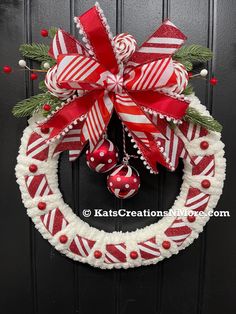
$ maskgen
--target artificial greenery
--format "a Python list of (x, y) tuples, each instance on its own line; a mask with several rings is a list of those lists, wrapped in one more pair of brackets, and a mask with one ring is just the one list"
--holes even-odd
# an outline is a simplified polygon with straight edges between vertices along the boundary
[(44, 93), (42, 93), (23, 100), (17, 103), (13, 108), (12, 112), (15, 117), (26, 117), (32, 115), (36, 112), (42, 112), (47, 115), (47, 112), (43, 112), (42, 107), (45, 103), (49, 104), (53, 111), (58, 105), (59, 107), (61, 103), (59, 99), (53, 96), (48, 92)]
[(193, 86), (189, 83), (183, 92), (184, 95), (189, 95), (193, 93)]
[(184, 120), (190, 122), (195, 123), (193, 124), (198, 124), (207, 129), (210, 130), (218, 132), (222, 132), (222, 128), (221, 124), (212, 117), (203, 115), (197, 110), (195, 108), (189, 107), (185, 116), (184, 115)]
[(22, 44), (19, 49), (22, 55), (27, 58), (35, 61), (44, 62), (49, 62), (50, 65), (52, 65), (56, 63), (48, 54), (49, 48), (49, 46), (41, 43), (33, 43), (31, 44)]
[(56, 27), (51, 27), (48, 32), (49, 32), (49, 36), (52, 38), (54, 38), (54, 37), (56, 34), (58, 30), (58, 28)]
[(47, 92), (48, 90), (45, 84), (44, 80), (43, 80), (39, 82), (39, 87), (38, 85), (39, 90), (43, 92)]
[(187, 71), (191, 71), (193, 69), (194, 65), (194, 64), (207, 62), (208, 61), (213, 57), (213, 53), (212, 52), (209, 48), (199, 45), (193, 44), (194, 45), (184, 46), (181, 48), (174, 54), (173, 59), (181, 63), (185, 66)]

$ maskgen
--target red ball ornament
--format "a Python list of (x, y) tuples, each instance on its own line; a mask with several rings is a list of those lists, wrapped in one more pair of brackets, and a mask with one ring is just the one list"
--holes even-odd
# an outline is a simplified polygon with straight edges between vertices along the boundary
[(98, 250), (97, 249), (94, 253), (94, 257), (97, 259), (101, 258), (102, 256), (102, 252)]
[(196, 218), (195, 215), (191, 214), (193, 215), (189, 215), (187, 216), (187, 220), (191, 223), (195, 222)]
[(33, 164), (32, 163), (29, 167), (29, 171), (33, 173), (35, 173), (38, 169), (37, 165)]
[(95, 149), (91, 152), (90, 153), (88, 149), (86, 152), (86, 158), (87, 164), (91, 169), (97, 171), (95, 172), (103, 173), (107, 172), (114, 168), (118, 161), (118, 153), (117, 149), (111, 141), (107, 139), (102, 139), (98, 144)]
[(201, 149), (204, 150), (208, 149), (209, 145), (210, 144), (206, 141), (202, 141), (200, 144)]
[(112, 173), (107, 177), (107, 186), (110, 192), (114, 194), (117, 198), (124, 199), (131, 197), (136, 194), (140, 186), (140, 178), (138, 173), (136, 169), (128, 165), (124, 164), (116, 166)]
[(210, 84), (214, 86), (218, 83), (218, 79), (217, 79), (214, 77), (213, 76), (210, 80)]
[(46, 29), (42, 29), (41, 32), (40, 32), (42, 37), (47, 37), (48, 35), (48, 30)]
[(12, 72), (12, 68), (9, 66), (4, 66), (3, 68), (3, 72), (7, 74), (11, 73)]
[(36, 80), (38, 77), (39, 76), (35, 73), (31, 73), (30, 76), (31, 81), (32, 80)]
[(137, 259), (138, 257), (138, 253), (135, 251), (131, 251), (130, 254), (130, 258), (133, 259)]
[(165, 249), (169, 249), (171, 246), (170, 242), (168, 241), (163, 241), (162, 243), (162, 247)]
[(48, 104), (44, 104), (43, 106), (43, 110), (46, 111), (50, 111), (51, 109), (51, 105)]
[(50, 130), (50, 129), (44, 126), (43, 125), (40, 129), (43, 134), (48, 134)]
[(64, 244), (68, 241), (68, 237), (65, 235), (61, 235), (59, 239), (59, 241), (63, 244)]
[(207, 189), (211, 186), (211, 182), (208, 180), (206, 179), (201, 182), (201, 186), (206, 189)]
[(41, 210), (45, 210), (46, 208), (46, 203), (44, 202), (39, 202), (38, 205), (38, 209)]

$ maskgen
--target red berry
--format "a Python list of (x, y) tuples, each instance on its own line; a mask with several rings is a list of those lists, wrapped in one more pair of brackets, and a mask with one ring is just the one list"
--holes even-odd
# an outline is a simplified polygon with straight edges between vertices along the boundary
[(32, 80), (36, 80), (38, 77), (39, 76), (35, 73), (31, 73), (30, 76), (31, 81)]
[(41, 32), (41, 36), (46, 37), (48, 36), (48, 30), (46, 29), (42, 29)]
[(32, 163), (29, 167), (29, 171), (33, 173), (35, 173), (38, 169), (37, 165), (33, 164)]
[(97, 249), (94, 253), (94, 257), (97, 259), (101, 258), (102, 256), (102, 252), (98, 250)]
[(204, 188), (209, 188), (211, 185), (210, 181), (206, 179), (201, 182), (201, 186)]
[(213, 76), (210, 80), (210, 84), (214, 86), (218, 83), (218, 80), (214, 77)]
[(52, 110), (51, 109), (51, 105), (47, 104), (44, 104), (43, 106), (43, 110), (48, 111)]
[(210, 144), (206, 141), (202, 141), (200, 144), (201, 149), (204, 150), (208, 149), (209, 145)]
[(61, 235), (59, 239), (59, 241), (63, 244), (64, 244), (68, 241), (68, 237), (65, 235)]
[(40, 210), (44, 210), (46, 207), (46, 203), (44, 202), (39, 202), (38, 205), (38, 209)]
[(192, 214), (192, 215), (187, 216), (187, 220), (191, 223), (195, 221), (196, 219), (195, 215)]
[(3, 72), (7, 74), (11, 73), (12, 72), (12, 68), (9, 66), (4, 66), (3, 68)]
[(136, 251), (132, 251), (131, 253), (130, 251), (130, 258), (133, 259), (137, 259), (138, 257), (138, 253)]
[(48, 134), (49, 132), (49, 128), (48, 128), (44, 126), (43, 125), (40, 129), (43, 134)]
[(193, 74), (192, 72), (188, 72), (188, 77), (191, 78)]
[(171, 245), (169, 241), (163, 241), (162, 246), (164, 249), (169, 249)]

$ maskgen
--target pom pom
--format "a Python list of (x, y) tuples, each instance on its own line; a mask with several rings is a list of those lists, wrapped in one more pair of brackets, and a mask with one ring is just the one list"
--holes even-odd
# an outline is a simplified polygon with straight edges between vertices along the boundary
[(38, 77), (39, 76), (35, 73), (31, 73), (30, 76), (31, 81), (32, 80), (36, 80)]
[(208, 72), (208, 70), (206, 69), (202, 69), (200, 72), (200, 76), (205, 77), (207, 76)]
[(40, 32), (42, 37), (48, 37), (48, 30), (46, 29), (42, 29), (41, 32)]
[(50, 64), (47, 62), (43, 63), (44, 70), (45, 69), (49, 69), (50, 68)]
[(3, 72), (7, 74), (11, 73), (12, 72), (12, 68), (11, 67), (6, 65), (6, 66), (3, 67)]
[(213, 77), (210, 79), (210, 84), (213, 86), (217, 85), (218, 81), (217, 78)]
[(19, 66), (23, 68), (26, 67), (26, 61), (24, 60), (19, 60), (18, 65), (19, 63)]

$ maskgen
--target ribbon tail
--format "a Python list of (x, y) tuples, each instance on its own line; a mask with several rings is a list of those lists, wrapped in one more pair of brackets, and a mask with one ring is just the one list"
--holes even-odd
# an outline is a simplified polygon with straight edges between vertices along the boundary
[(105, 91), (103, 91), (100, 95), (94, 102), (93, 106), (90, 109), (82, 129), (82, 133), (83, 141), (89, 141), (90, 147), (90, 151), (93, 151), (96, 146), (100, 140), (102, 136), (106, 131), (106, 129), (111, 117), (113, 109), (113, 104), (114, 100), (112, 94)]
[(158, 115), (154, 114), (148, 114), (149, 117), (153, 123), (153, 124), (162, 129), (162, 133), (158, 136), (156, 140), (160, 145), (162, 152), (162, 154), (166, 157), (166, 161), (168, 162), (171, 167), (171, 170), (174, 171), (177, 167), (179, 162), (179, 158), (188, 159), (189, 157), (188, 153), (185, 147), (184, 143), (180, 137), (176, 135), (175, 131), (169, 125), (164, 119), (160, 119)]
[(136, 103), (140, 106), (144, 107), (145, 111), (157, 113), (172, 120), (177, 120), (177, 121), (182, 119), (186, 113), (187, 109), (189, 105), (189, 101), (185, 100), (184, 96), (178, 95), (178, 98), (155, 91), (137, 91), (133, 92), (129, 91), (129, 95), (133, 100)]
[(74, 161), (78, 158), (86, 143), (86, 141), (82, 142), (81, 139), (81, 132), (84, 122), (78, 122), (78, 124), (74, 126), (72, 130), (71, 130), (64, 136), (62, 138), (59, 143), (54, 150), (53, 155), (54, 156), (55, 156), (63, 152), (68, 150), (69, 152), (69, 159), (70, 161)]
[(133, 139), (138, 148), (138, 151), (142, 156), (144, 160), (144, 164), (154, 173), (158, 173), (157, 164), (158, 162), (170, 170), (172, 170), (172, 168), (163, 152), (161, 145), (157, 138), (161, 137), (165, 138), (160, 131), (140, 108), (133, 101), (127, 94), (117, 94), (115, 102), (115, 108), (120, 118), (126, 127)]
[(91, 92), (82, 97), (78, 97), (67, 103), (63, 106), (44, 122), (40, 124), (40, 127), (49, 128), (50, 130), (49, 141), (53, 139), (59, 139), (61, 135), (64, 135), (69, 132), (69, 130), (73, 128), (73, 125), (76, 125), (78, 121), (84, 120), (89, 110), (94, 102), (94, 97), (98, 96), (101, 93), (97, 91), (95, 92)]

